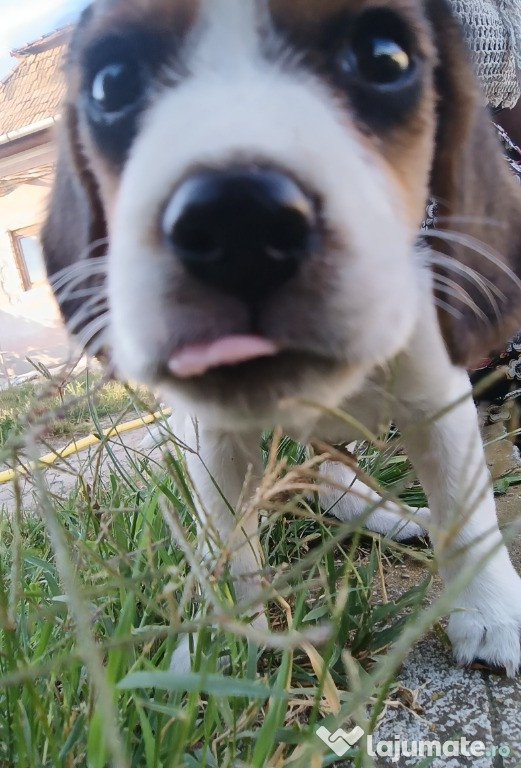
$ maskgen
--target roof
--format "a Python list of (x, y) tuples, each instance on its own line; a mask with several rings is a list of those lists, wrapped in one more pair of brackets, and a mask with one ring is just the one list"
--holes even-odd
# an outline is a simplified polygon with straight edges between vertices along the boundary
[(62, 63), (71, 28), (67, 27), (42, 37), (11, 53), (17, 62), (13, 70), (0, 84), (0, 135), (5, 135), (56, 116), (59, 112), (64, 90), (64, 79), (62, 69)]

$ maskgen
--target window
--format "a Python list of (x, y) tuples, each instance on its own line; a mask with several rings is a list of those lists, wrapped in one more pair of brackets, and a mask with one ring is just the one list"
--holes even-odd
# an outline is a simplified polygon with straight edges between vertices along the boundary
[(46, 270), (40, 240), (38, 234), (38, 227), (34, 226), (28, 228), (12, 231), (11, 236), (18, 270), (20, 275), (24, 290), (28, 290), (34, 286), (40, 284), (46, 280)]

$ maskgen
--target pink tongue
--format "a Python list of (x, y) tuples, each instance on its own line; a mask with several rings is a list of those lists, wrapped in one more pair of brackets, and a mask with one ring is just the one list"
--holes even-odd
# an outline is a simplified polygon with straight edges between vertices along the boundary
[(242, 335), (224, 337), (213, 342), (202, 343), (186, 346), (170, 358), (168, 365), (170, 371), (179, 378), (188, 378), (201, 375), (213, 368), (232, 365), (264, 357), (276, 355), (280, 350), (276, 343), (261, 337)]

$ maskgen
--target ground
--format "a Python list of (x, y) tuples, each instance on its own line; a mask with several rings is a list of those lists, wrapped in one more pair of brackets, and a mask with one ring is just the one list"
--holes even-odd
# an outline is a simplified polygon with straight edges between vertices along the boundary
[[(383, 741), (401, 739), (430, 741), (434, 739), (444, 742), (465, 737), (471, 741), (482, 741), (491, 752), (503, 745), (509, 748), (510, 754), (504, 757), (500, 754), (466, 758), (461, 756), (452, 759), (442, 758), (433, 761), (434, 768), (518, 768), (521, 764), (521, 677), (513, 680), (483, 669), (462, 669), (455, 666), (449, 649), (435, 632), (431, 632), (413, 648), (402, 668), (398, 679), (404, 689), (412, 692), (413, 706), (401, 706), (396, 709), (388, 708), (374, 738)], [(496, 500), (500, 524), (505, 524), (518, 517), (521, 506), (521, 491), (519, 486), (514, 486)], [(394, 574), (385, 579), (391, 595), (394, 590), (403, 590), (403, 573), (397, 570)], [(512, 558), (517, 569), (521, 572), (521, 536), (517, 536), (510, 548)], [(420, 581), (424, 573), (415, 561), (410, 561), (407, 570), (408, 581)], [(398, 766), (418, 766), (418, 758), (401, 756)], [(433, 596), (439, 593), (442, 581), (435, 577), (431, 590)], [(388, 767), (390, 761), (383, 759), (377, 764)]]

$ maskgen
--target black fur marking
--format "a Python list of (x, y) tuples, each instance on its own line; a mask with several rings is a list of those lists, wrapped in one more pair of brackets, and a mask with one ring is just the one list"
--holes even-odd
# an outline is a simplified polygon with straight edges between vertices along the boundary
[[(277, 29), (297, 53), (297, 60), (317, 72), (322, 79), (329, 83), (335, 93), (344, 96), (361, 123), (372, 132), (383, 134), (404, 124), (418, 105), (422, 91), (423, 59), (415, 44), (415, 36), (406, 19), (389, 9), (370, 9), (360, 14), (355, 14), (343, 12), (327, 19), (324, 23), (312, 29)], [(394, 41), (409, 58), (410, 66), (396, 82), (383, 83), (373, 82), (365, 78), (356, 65), (357, 54), (365, 39), (371, 36)], [(354, 66), (344, 66), (350, 59)]]
[[(123, 167), (131, 146), (139, 130), (139, 119), (149, 103), (150, 97), (154, 90), (153, 86), (164, 66), (175, 59), (178, 47), (170, 34), (157, 30), (128, 26), (97, 41), (83, 53), (80, 63), (82, 68), (82, 79), (81, 108), (86, 116), (92, 136), (100, 151), (118, 167)], [(123, 98), (120, 111), (105, 110), (101, 104), (93, 98), (93, 85), (100, 72), (111, 65), (120, 66), (124, 69), (121, 85), (127, 96), (127, 104)]]

